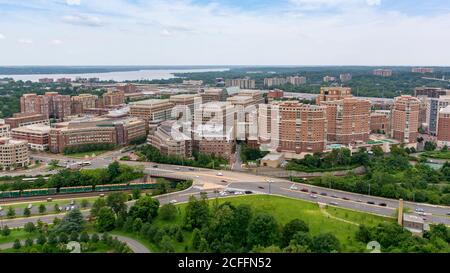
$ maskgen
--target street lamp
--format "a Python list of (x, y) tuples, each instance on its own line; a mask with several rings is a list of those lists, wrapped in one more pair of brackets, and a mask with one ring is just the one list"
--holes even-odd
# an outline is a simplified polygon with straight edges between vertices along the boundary
[(269, 196), (271, 193), (271, 183), (272, 183), (274, 182), (270, 179), (267, 180), (269, 187), (268, 186), (269, 190)]

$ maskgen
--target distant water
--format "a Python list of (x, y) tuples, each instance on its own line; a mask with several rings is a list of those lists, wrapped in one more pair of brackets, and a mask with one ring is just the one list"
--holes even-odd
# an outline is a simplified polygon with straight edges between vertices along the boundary
[(86, 78), (98, 78), (102, 81), (107, 81), (111, 80), (119, 82), (127, 81), (140, 80), (159, 80), (176, 78), (173, 73), (184, 73), (207, 72), (217, 72), (228, 71), (228, 68), (212, 68), (210, 69), (182, 69), (178, 70), (174, 69), (170, 70), (149, 70), (129, 71), (119, 72), (97, 73), (73, 74), (43, 74), (21, 75), (0, 75), (0, 78), (12, 78), (15, 80), (29, 81), (36, 82), (40, 79), (45, 78), (51, 78), (55, 79), (64, 78), (70, 78), (74, 81), (77, 77)]

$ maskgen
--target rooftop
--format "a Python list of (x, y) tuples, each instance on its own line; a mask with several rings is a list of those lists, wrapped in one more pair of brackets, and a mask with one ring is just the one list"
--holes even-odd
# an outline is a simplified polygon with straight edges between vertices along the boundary
[(47, 125), (38, 124), (34, 124), (32, 125), (24, 126), (13, 129), (11, 131), (15, 132), (32, 133), (49, 133), (51, 129), (51, 127)]
[(138, 101), (134, 102), (131, 102), (130, 105), (147, 106), (159, 105), (160, 104), (168, 103), (170, 101), (167, 99), (149, 99), (147, 100)]

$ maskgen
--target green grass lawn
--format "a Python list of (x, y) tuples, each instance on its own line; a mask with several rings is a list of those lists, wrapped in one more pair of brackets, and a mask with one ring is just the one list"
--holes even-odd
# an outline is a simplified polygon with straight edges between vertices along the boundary
[[(346, 252), (365, 249), (364, 245), (354, 239), (355, 232), (358, 230), (358, 226), (333, 218), (323, 213), (317, 204), (300, 200), (276, 196), (260, 195), (253, 195), (251, 196), (232, 197), (218, 200), (219, 203), (230, 202), (234, 205), (245, 204), (252, 206), (254, 212), (265, 212), (269, 213), (275, 217), (279, 224), (283, 225), (293, 219), (298, 218), (306, 222), (310, 229), (312, 235), (329, 232), (333, 233), (341, 242)], [(394, 221), (394, 219), (333, 207), (327, 207), (325, 210), (332, 216), (348, 221), (369, 226), (373, 226), (384, 221)], [(187, 204), (179, 204), (177, 218), (171, 221), (165, 221), (158, 217), (155, 218), (154, 224), (160, 227), (167, 225), (183, 225), (184, 211)], [(182, 243), (174, 242), (175, 252), (186, 252), (186, 246), (188, 246), (188, 251), (192, 251), (190, 245), (192, 234), (191, 232), (183, 231), (184, 235), (184, 240)], [(134, 239), (139, 239), (142, 243), (147, 241), (146, 245), (154, 252), (160, 252), (159, 247), (150, 243), (145, 239), (135, 235)], [(121, 234), (132, 237), (127, 232)], [(211, 205), (216, 200), (210, 200)]]
[(38, 236), (38, 234), (36, 233), (31, 234), (26, 232), (22, 229), (11, 229), (11, 231), (10, 235), (5, 237), (0, 235), (0, 244), (10, 243), (15, 241), (16, 239), (23, 240), (27, 239), (28, 238), (33, 237), (33, 238)]
[(429, 158), (440, 159), (446, 160), (450, 160), (450, 151), (429, 151), (422, 153), (421, 156)]

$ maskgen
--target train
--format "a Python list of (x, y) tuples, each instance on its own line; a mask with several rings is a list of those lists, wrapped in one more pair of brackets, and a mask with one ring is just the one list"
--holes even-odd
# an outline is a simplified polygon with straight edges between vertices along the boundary
[(100, 192), (119, 191), (123, 191), (137, 189), (145, 190), (146, 189), (154, 189), (159, 185), (156, 183), (129, 183), (127, 184), (112, 184), (89, 186), (66, 187), (56, 188), (50, 188), (32, 189), (22, 190), (4, 191), (0, 191), (0, 199), (15, 198), (29, 197), (38, 196), (46, 196), (60, 194), (72, 194), (79, 193)]

